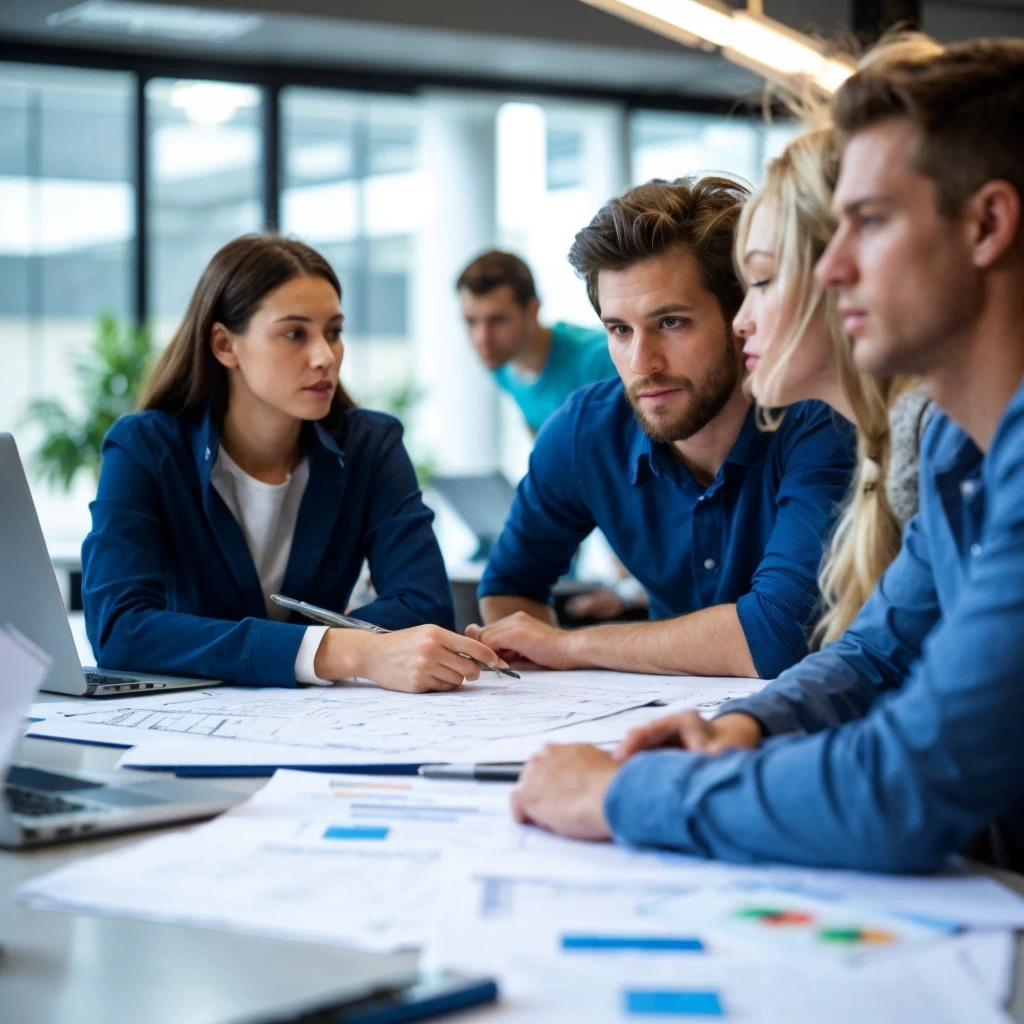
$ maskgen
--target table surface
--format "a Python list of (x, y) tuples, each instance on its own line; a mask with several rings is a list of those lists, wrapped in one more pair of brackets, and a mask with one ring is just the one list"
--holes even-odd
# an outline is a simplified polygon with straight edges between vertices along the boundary
[[(183, 826), (18, 852), (0, 851), (0, 1003), (3, 1021), (20, 1024), (99, 1024), (143, 1020), (150, 1024), (235, 1024), (262, 1020), (275, 1010), (322, 1001), (344, 988), (346, 978), (415, 968), (415, 954), (384, 956), (326, 945), (147, 922), (31, 909), (13, 900), (11, 891), (22, 881), (80, 859)], [(28, 737), (23, 740), (17, 759), (67, 771), (107, 772), (115, 768), (121, 750)], [(1017, 1024), (1024, 1024), (1024, 985), (1020, 985), (1024, 941), (1018, 940), (1015, 989), (1008, 1011)], [(250, 794), (264, 784), (264, 779), (217, 779), (217, 785)], [(993, 870), (998, 880), (1024, 893), (1024, 876)]]
[[(396, 971), (414, 971), (415, 954), (380, 955), (326, 945), (123, 919), (34, 910), (12, 900), (12, 890), (23, 880), (157, 833), (152, 831), (18, 852), (0, 851), (0, 1017), (10, 1024), (145, 1022), (149, 1024), (230, 1024), (264, 1020), (268, 1014), (304, 1005), (315, 1005), (346, 989), (347, 979), (386, 979)], [(18, 759), (70, 771), (105, 772), (114, 769), (121, 750), (28, 738), (23, 740)], [(217, 781), (249, 794), (265, 782), (262, 778)]]

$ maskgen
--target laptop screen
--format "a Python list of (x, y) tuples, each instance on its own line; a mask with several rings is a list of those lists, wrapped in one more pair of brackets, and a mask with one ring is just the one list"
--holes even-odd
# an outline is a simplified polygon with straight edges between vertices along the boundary
[(49, 656), (11, 625), (0, 626), (0, 779), (5, 775), (16, 745), (21, 736), (25, 715), (52, 664)]

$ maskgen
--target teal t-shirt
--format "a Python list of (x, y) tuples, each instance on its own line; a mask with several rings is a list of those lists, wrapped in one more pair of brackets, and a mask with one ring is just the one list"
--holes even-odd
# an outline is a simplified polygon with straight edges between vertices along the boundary
[(547, 361), (537, 379), (527, 380), (509, 363), (493, 372), (499, 386), (513, 397), (531, 428), (537, 432), (548, 417), (556, 411), (574, 391), (585, 385), (618, 376), (608, 351), (606, 332), (602, 329), (586, 328), (559, 321), (552, 326), (551, 345)]

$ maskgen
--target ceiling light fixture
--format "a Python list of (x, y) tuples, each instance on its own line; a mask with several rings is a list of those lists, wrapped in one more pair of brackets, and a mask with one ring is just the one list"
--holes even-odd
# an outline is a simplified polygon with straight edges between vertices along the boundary
[(69, 28), (108, 33), (122, 33), (134, 36), (153, 36), (191, 42), (223, 42), (234, 41), (260, 27), (264, 23), (261, 15), (163, 4), (114, 0), (86, 0), (69, 8), (47, 15), (46, 24), (53, 28)]
[(811, 84), (830, 96), (855, 69), (852, 61), (826, 55), (814, 39), (763, 15), (760, 0), (750, 0), (746, 10), (735, 10), (716, 0), (582, 0), (587, 4), (601, 9), (679, 42), (704, 49), (718, 48), (727, 59), (755, 71), (774, 82), (791, 87)]

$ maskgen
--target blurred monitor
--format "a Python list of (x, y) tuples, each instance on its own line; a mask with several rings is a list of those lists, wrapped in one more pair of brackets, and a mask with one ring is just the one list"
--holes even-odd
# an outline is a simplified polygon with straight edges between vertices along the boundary
[(503, 527), (515, 495), (515, 488), (499, 471), (488, 474), (437, 476), (430, 481), (430, 487), (439, 494), (452, 510), (466, 525), (476, 538), (478, 547), (473, 557), (474, 560), (487, 558)]

